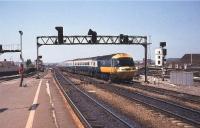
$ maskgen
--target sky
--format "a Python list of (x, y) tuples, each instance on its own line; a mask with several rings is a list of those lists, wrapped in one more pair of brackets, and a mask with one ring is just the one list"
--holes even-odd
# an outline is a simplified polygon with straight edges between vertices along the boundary
[[(168, 49), (167, 58), (179, 58), (188, 53), (200, 53), (200, 1), (122, 1), (116, 1), (112, 0), (108, 1), (104, 0), (98, 1), (32, 1), (0, 1), (0, 43), (3, 47), (9, 44), (20, 45), (20, 36), (18, 32), (19, 30), (23, 30), (23, 56), (25, 60), (27, 59), (36, 60), (36, 36), (50, 36), (57, 35), (57, 31), (55, 30), (55, 26), (63, 26), (64, 31), (64, 35), (87, 35), (87, 33), (90, 28), (97, 32), (97, 35), (115, 35), (124, 34), (131, 35), (148, 36), (148, 42), (152, 43), (148, 49), (148, 57), (154, 60), (154, 50), (159, 47), (159, 42), (167, 42), (167, 51)], [(91, 45), (77, 45), (75, 46), (64, 45), (60, 46), (43, 46), (39, 48), (39, 54), (42, 55), (43, 62), (60, 62), (71, 59), (96, 56), (122, 52), (132, 55), (135, 60), (142, 60), (144, 57), (144, 48), (139, 45), (118, 46), (108, 45), (97, 46)], [(6, 53), (0, 55), (0, 60), (7, 59), (7, 60), (20, 61), (20, 53)]]

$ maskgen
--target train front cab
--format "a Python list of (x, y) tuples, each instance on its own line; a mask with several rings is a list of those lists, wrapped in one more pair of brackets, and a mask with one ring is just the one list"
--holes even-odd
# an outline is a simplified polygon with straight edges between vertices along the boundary
[(108, 67), (103, 67), (103, 66), (100, 68), (102, 73), (107, 74), (109, 74), (110, 79), (113, 81), (131, 81), (133, 78), (136, 72), (135, 66), (132, 57), (127, 54), (117, 54), (113, 56), (111, 60), (111, 65)]

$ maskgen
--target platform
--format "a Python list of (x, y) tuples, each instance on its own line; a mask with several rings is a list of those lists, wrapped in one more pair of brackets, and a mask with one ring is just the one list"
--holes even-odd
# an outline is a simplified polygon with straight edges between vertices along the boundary
[(83, 127), (79, 121), (66, 101), (65, 101), (53, 79), (50, 70), (43, 78), (39, 79), (33, 78), (35, 77), (25, 78), (24, 82), (28, 85), (25, 87), (19, 87), (20, 79), (12, 80), (0, 83), (0, 126), (3, 128), (72, 128)]

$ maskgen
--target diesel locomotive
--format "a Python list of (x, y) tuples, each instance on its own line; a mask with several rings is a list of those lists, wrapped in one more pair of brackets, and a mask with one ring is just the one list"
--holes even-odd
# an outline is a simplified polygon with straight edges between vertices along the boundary
[(112, 54), (108, 55), (85, 58), (77, 59), (65, 61), (64, 65), (65, 69), (69, 71), (70, 72), (75, 73), (92, 76), (95, 77), (113, 81), (131, 81), (136, 73), (136, 69), (134, 63), (133, 58), (129, 55), (125, 53), (115, 53), (117, 54)]

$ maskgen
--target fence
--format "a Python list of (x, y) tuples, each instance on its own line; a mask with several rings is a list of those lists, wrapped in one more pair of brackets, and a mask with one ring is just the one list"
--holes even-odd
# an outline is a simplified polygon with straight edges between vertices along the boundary
[(171, 71), (170, 74), (170, 83), (178, 85), (189, 85), (187, 86), (193, 85), (193, 73), (192, 72), (178, 71)]

